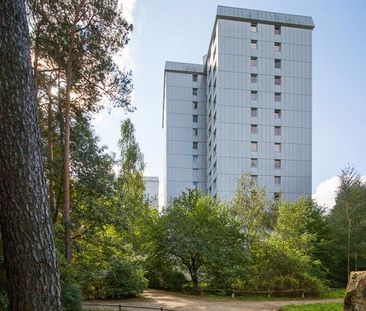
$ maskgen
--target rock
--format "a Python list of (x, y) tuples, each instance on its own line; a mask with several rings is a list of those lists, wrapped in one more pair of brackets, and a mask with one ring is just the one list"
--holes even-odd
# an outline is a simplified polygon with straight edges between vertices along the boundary
[(344, 306), (343, 311), (366, 311), (366, 271), (358, 271), (356, 272), (351, 272), (347, 287), (345, 296), (344, 301)]

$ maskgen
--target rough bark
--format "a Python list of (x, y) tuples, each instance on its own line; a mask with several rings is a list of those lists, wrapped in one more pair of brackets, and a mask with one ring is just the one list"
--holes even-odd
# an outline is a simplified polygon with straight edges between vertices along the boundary
[(366, 310), (366, 271), (356, 271), (350, 273), (345, 296), (344, 298), (344, 302), (343, 311), (362, 311)]
[(0, 5), (0, 152), (0, 222), (4, 247), (4, 254), (7, 282), (7, 286), (10, 302), (10, 310), (27, 310), (32, 311), (61, 310), (59, 279), (52, 230), (47, 202), (46, 184), (43, 170), (40, 132), (38, 124), (35, 100), (34, 83), (32, 76), (27, 20), (24, 0), (1, 0)]

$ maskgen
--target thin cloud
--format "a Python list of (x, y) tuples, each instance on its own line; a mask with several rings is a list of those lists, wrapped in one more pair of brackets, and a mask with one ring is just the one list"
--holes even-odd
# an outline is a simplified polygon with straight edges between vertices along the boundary
[(323, 206), (328, 210), (332, 209), (334, 207), (336, 195), (340, 184), (340, 181), (338, 176), (334, 176), (321, 182), (317, 187), (315, 193), (312, 197), (319, 205)]
[[(336, 196), (340, 185), (340, 180), (338, 176), (334, 176), (330, 178), (329, 178), (324, 181), (321, 182), (317, 187), (315, 192), (312, 196), (315, 201), (320, 205), (324, 207), (329, 211), (330, 210), (334, 207), (335, 203)], [(366, 176), (361, 176), (361, 181), (365, 183), (366, 181)]]

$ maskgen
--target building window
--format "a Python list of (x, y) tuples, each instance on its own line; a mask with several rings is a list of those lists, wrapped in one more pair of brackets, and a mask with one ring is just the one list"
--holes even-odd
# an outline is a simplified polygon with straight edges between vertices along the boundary
[(258, 176), (256, 175), (251, 175), (251, 179), (256, 185), (258, 182)]
[(274, 93), (274, 101), (276, 102), (280, 102), (281, 100), (281, 93), (276, 93), (278, 92)]
[(252, 123), (251, 128), (251, 134), (256, 134), (254, 135), (258, 134), (258, 126), (257, 125), (253, 125)]
[(253, 101), (257, 101), (258, 99), (258, 92), (256, 91), (251, 91), (251, 100)]
[(279, 201), (281, 198), (281, 193), (279, 192), (275, 192), (274, 195), (274, 199), (275, 201)]
[(281, 177), (279, 176), (274, 176), (274, 181), (275, 185), (281, 185)]
[(196, 150), (198, 149), (198, 142), (193, 142), (193, 149)]
[(275, 159), (274, 162), (274, 168), (276, 169), (280, 169), (281, 167), (281, 160), (277, 159)]
[(275, 76), (274, 80), (274, 84), (280, 86), (281, 84), (281, 76)]
[(251, 57), (251, 67), (257, 67), (257, 57)]
[(251, 49), (256, 50), (257, 48), (257, 40), (251, 40)]
[(193, 177), (196, 178), (198, 177), (198, 169), (197, 168), (193, 168)]
[(198, 155), (193, 155), (193, 163), (196, 164), (198, 163)]
[(258, 150), (258, 143), (254, 141), (252, 141), (251, 144), (251, 151), (253, 152), (257, 152)]
[(276, 119), (281, 119), (281, 110), (279, 109), (275, 109), (274, 111), (274, 115)]
[(256, 74), (251, 74), (251, 83), (257, 83), (258, 77), (258, 75)]
[(197, 96), (198, 94), (198, 89), (197, 88), (193, 88), (192, 91), (192, 95), (193, 95)]
[(281, 43), (279, 42), (275, 42), (274, 45), (274, 51), (277, 52), (281, 52)]
[(276, 153), (280, 153), (281, 151), (281, 143), (274, 143), (274, 150)]
[(251, 108), (251, 117), (257, 117), (258, 115), (258, 109), (256, 108)]
[(196, 189), (198, 188), (198, 182), (193, 182), (193, 188)]
[(198, 79), (198, 75), (197, 74), (193, 74), (192, 76), (192, 80), (193, 82), (197, 82)]
[(275, 25), (274, 27), (274, 31), (275, 35), (281, 35), (281, 26), (279, 25)]
[(281, 136), (281, 127), (279, 126), (275, 126), (274, 128), (274, 132), (275, 136)]
[(251, 23), (251, 29), (250, 27), (251, 31), (251, 32), (255, 32), (256, 34), (257, 30), (257, 24), (255, 23)]
[(196, 123), (198, 122), (198, 115), (193, 115), (193, 122)]
[(193, 109), (198, 109), (198, 102), (197, 101), (193, 101), (193, 104), (192, 102)]
[(256, 158), (252, 158), (251, 161), (251, 168), (257, 168), (257, 164), (258, 160)]
[(281, 69), (281, 60), (279, 59), (275, 59), (274, 62), (275, 69)]
[(193, 128), (193, 136), (198, 136), (198, 129), (197, 128)]

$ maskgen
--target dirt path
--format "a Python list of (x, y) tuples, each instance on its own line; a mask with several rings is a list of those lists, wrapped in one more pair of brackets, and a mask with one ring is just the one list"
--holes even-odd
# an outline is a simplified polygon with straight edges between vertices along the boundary
[[(91, 303), (116, 305), (120, 304), (132, 306), (131, 308), (123, 308), (124, 310), (131, 311), (143, 311), (143, 309), (132, 308), (133, 306), (144, 307), (162, 307), (179, 311), (252, 311), (256, 310), (269, 311), (278, 310), (278, 308), (284, 305), (295, 304), (307, 304), (333, 302), (342, 302), (342, 299), (329, 299), (307, 300), (275, 301), (253, 301), (231, 300), (216, 300), (193, 296), (185, 295), (163, 291), (153, 290), (149, 290), (144, 293), (143, 298), (131, 300), (107, 301), (88, 301)], [(85, 304), (82, 306), (87, 310), (114, 310), (110, 307), (103, 308), (101, 307), (90, 307)]]

